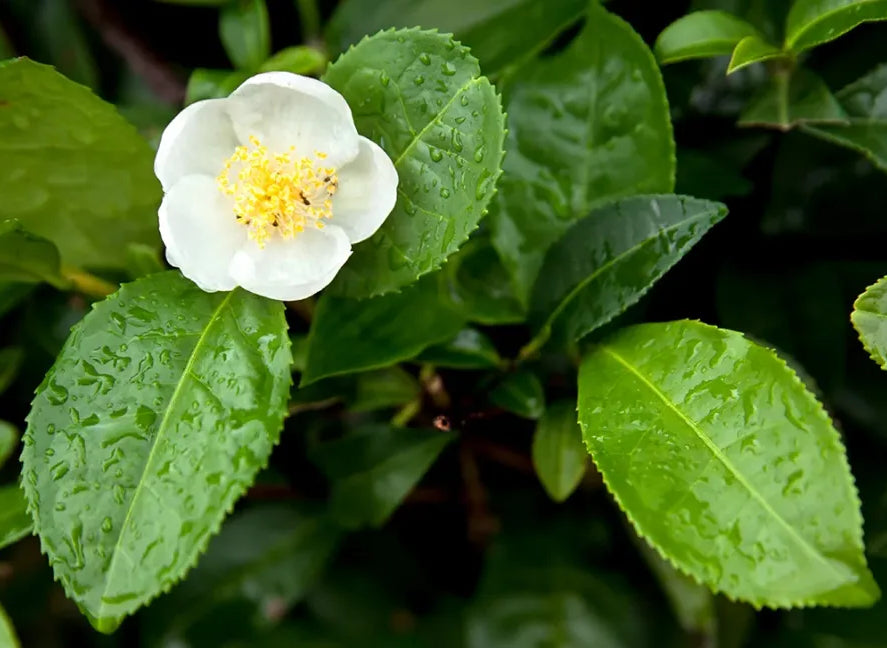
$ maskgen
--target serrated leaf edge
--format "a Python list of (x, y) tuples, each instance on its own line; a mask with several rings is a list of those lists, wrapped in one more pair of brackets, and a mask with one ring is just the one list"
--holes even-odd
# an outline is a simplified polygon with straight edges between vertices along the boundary
[(887, 319), (887, 315), (870, 310), (861, 308), (861, 303), (867, 298), (869, 291), (883, 286), (887, 287), (887, 275), (867, 287), (854, 301), (853, 308), (850, 317), (851, 322), (860, 342), (873, 361), (875, 361), (883, 370), (887, 371), (887, 358), (870, 345), (861, 329), (856, 316), (859, 312)]

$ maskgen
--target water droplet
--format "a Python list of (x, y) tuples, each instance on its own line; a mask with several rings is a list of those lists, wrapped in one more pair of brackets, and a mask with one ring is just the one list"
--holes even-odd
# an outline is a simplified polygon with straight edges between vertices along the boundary
[(431, 63), (431, 58), (429, 54), (427, 53), (424, 53), (420, 54), (419, 59), (424, 65), (430, 65)]
[(436, 162), (440, 162), (443, 158), (443, 154), (441, 150), (434, 148), (430, 148), (430, 157), (432, 161)]
[(445, 199), (450, 197), (450, 192), (448, 188), (442, 187), (440, 190), (440, 196)]
[(469, 103), (469, 99), (467, 95), (463, 94), (460, 99), (460, 103), (463, 107), (468, 105)]
[(479, 163), (483, 161), (485, 153), (485, 145), (482, 145), (478, 147), (474, 154), (474, 160)]
[(387, 72), (383, 70), (380, 74), (379, 78), (380, 82), (383, 87), (387, 87), (389, 85), (390, 81), (390, 77)]
[(102, 531), (106, 533), (110, 532), (114, 526), (110, 517), (105, 517), (102, 522), (101, 527)]
[(441, 70), (444, 75), (448, 76), (452, 76), (456, 74), (456, 70), (455, 66), (448, 62), (444, 62), (441, 66)]
[(414, 84), (418, 86), (422, 85), (423, 84), (425, 80), (424, 76), (420, 75), (414, 78)]

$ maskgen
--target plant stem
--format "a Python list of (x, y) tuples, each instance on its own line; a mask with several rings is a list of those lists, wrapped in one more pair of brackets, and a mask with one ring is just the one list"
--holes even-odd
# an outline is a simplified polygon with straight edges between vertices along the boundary
[(72, 288), (76, 291), (88, 296), (100, 299), (104, 298), (118, 290), (118, 286), (83, 270), (71, 267), (63, 267), (61, 273), (64, 278), (70, 282)]
[(391, 425), (395, 427), (405, 427), (421, 410), (422, 402), (420, 397), (409, 402), (399, 410), (391, 420)]
[(316, 0), (296, 0), (297, 7), (301, 22), (303, 39), (308, 44), (317, 45), (321, 43), (320, 20), (320, 15)]

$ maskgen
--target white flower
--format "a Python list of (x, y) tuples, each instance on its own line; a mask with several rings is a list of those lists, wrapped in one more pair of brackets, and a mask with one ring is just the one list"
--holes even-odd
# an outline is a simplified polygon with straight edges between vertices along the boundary
[(155, 161), (155, 171), (165, 193), (159, 212), (160, 231), (170, 263), (205, 291), (228, 291), (238, 286), (272, 299), (297, 300), (312, 295), (330, 283), (351, 253), (351, 245), (372, 236), (395, 206), (398, 176), (391, 160), (379, 146), (357, 133), (349, 106), (338, 92), (318, 80), (281, 71), (253, 76), (227, 98), (197, 102), (184, 109), (164, 130)]

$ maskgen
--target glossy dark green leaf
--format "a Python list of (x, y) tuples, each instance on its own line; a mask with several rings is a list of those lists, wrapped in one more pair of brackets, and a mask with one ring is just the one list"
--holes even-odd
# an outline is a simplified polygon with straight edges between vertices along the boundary
[(339, 544), (341, 531), (318, 507), (301, 504), (297, 506), (268, 505), (250, 509), (231, 518), (210, 543), (206, 553), (188, 578), (151, 606), (152, 624), (163, 624), (166, 643), (188, 637), (190, 630), (232, 601), (245, 601), (249, 603), (238, 610), (251, 615), (256, 626), (268, 625), (286, 610), (299, 601), (316, 582)]
[(324, 377), (384, 367), (412, 358), (427, 347), (453, 337), (464, 326), (464, 319), (440, 293), (439, 278), (435, 274), (400, 292), (364, 300), (337, 297), (327, 293), (319, 300), (309, 333), (307, 362), (301, 380), (303, 386)]
[(27, 3), (29, 21), (25, 23), (29, 38), (28, 48), (24, 50), (29, 56), (53, 66), (64, 76), (72, 81), (85, 85), (93, 90), (98, 92), (100, 77), (99, 66), (90, 46), (90, 40), (85, 29), (85, 23), (74, 5), (67, 0), (41, 0)]
[(42, 545), (67, 593), (102, 631), (112, 631), (122, 618), (170, 587), (193, 565), (235, 501), (266, 462), (281, 430), (291, 380), (289, 343), (282, 304), (241, 291), (207, 294), (176, 272), (166, 272), (128, 284), (94, 308), (72, 332), (58, 358), (37, 391), (28, 420), (22, 456), (25, 491)]
[(366, 525), (381, 526), (394, 511), (431, 466), (445, 447), (455, 438), (454, 434), (434, 430), (381, 426), (374, 426), (357, 430), (338, 440), (325, 443), (315, 448), (310, 456), (332, 482), (330, 507), (331, 513), (339, 523), (349, 528)]
[(0, 315), (3, 315), (16, 307), (32, 292), (34, 285), (15, 282), (0, 282)]
[(323, 78), (349, 101), (359, 132), (379, 143), (392, 159), (399, 176), (397, 205), (374, 237), (356, 246), (353, 254), (332, 285), (330, 290), (349, 297), (368, 297), (397, 290), (436, 268), (463, 244), (480, 221), (494, 193), (502, 159), (504, 123), (499, 97), (467, 48), (441, 33), (414, 30), (386, 31), (361, 41), (332, 64)]
[(450, 297), (469, 321), (490, 325), (506, 324), (522, 322), (525, 317), (525, 308), (516, 296), (509, 275), (488, 238), (484, 236), (470, 240), (459, 252), (451, 257), (443, 270), (445, 274)]
[(759, 36), (752, 35), (745, 38), (738, 43), (733, 51), (730, 61), (728, 65), (727, 73), (731, 74), (751, 64), (763, 62), (785, 57), (785, 53), (779, 48), (771, 44)]
[(453, 33), (460, 41), (471, 48), (472, 54), (478, 58), (485, 73), (492, 74), (535, 55), (549, 44), (561, 32), (579, 19), (588, 6), (588, 0), (500, 0), (481, 2), (470, 0), (456, 0), (443, 4), (436, 0), (390, 0), (383, 2), (372, 0), (347, 0), (339, 3), (326, 31), (327, 40), (335, 50), (342, 51), (365, 36), (390, 27), (421, 27)]
[(804, 131), (831, 142), (847, 147), (863, 154), (882, 170), (887, 171), (887, 65), (881, 65), (868, 74), (839, 91), (836, 96), (847, 116), (846, 121), (839, 124), (807, 124), (802, 127)]
[(491, 369), (500, 366), (502, 361), (495, 346), (487, 336), (476, 329), (466, 328), (458, 332), (454, 338), (443, 343), (428, 348), (417, 357), (418, 361), (446, 368), (465, 369)]
[(35, 235), (27, 231), (18, 220), (12, 219), (0, 222), (0, 281), (31, 283), (45, 282), (62, 289), (68, 287), (68, 282), (60, 275), (60, 259), (58, 250), (52, 242), (40, 236)]
[(708, 10), (692, 12), (683, 16), (668, 26), (657, 38), (654, 49), (656, 55), (661, 64), (667, 64), (691, 59), (717, 57), (730, 54), (736, 45), (746, 37), (760, 35), (756, 28), (741, 18), (725, 11)]
[(222, 8), (219, 19), (219, 36), (232, 63), (239, 69), (255, 70), (271, 55), (271, 42), (269, 16), (265, 0), (232, 0)]
[(197, 68), (190, 75), (186, 89), (185, 105), (202, 100), (227, 97), (250, 76), (249, 72), (238, 70), (226, 70)]
[(712, 200), (722, 200), (726, 198), (745, 196), (752, 192), (754, 185), (740, 173), (740, 165), (702, 150), (682, 148), (678, 150), (677, 159), (678, 173), (676, 185), (676, 193)]
[(855, 301), (851, 318), (853, 325), (857, 331), (866, 350), (870, 355), (882, 368), (887, 369), (887, 278), (886, 276), (870, 287)]
[(635, 303), (718, 222), (726, 216), (726, 207), (719, 203), (678, 196), (639, 196), (621, 200), (600, 208), (573, 226), (549, 251), (532, 293), (530, 317), (537, 331), (536, 347), (551, 334), (561, 345), (573, 342), (606, 323)]
[(848, 116), (838, 101), (821, 79), (810, 71), (800, 68), (790, 72), (779, 72), (772, 76), (770, 85), (764, 92), (751, 102), (741, 115), (739, 123), (742, 126), (760, 126), (779, 129), (785, 131), (807, 122), (844, 123)]
[(490, 393), (490, 401), (500, 407), (519, 416), (530, 419), (539, 419), (545, 411), (545, 400), (544, 389), (538, 377), (530, 371), (523, 370), (506, 375)]
[(532, 459), (537, 474), (543, 486), (554, 501), (561, 502), (567, 499), (578, 486), (587, 468), (588, 453), (584, 445), (578, 423), (575, 402), (571, 401), (558, 401), (549, 406), (539, 420), (532, 442)]
[(4, 348), (0, 348), (0, 395), (10, 387), (18, 373), (24, 359), (24, 350), (19, 347), (8, 347)]
[(19, 435), (15, 427), (11, 424), (5, 421), (0, 420), (0, 466), (6, 463), (18, 445)]
[(14, 627), (11, 620), (4, 609), (0, 605), (0, 646), (7, 648), (19, 648), (20, 644), (16, 635)]
[(325, 53), (314, 47), (306, 46), (294, 46), (279, 51), (265, 61), (259, 68), (260, 72), (277, 71), (285, 71), (305, 75), (319, 74), (329, 62)]
[(675, 160), (674, 146), (666, 96), (659, 69), (650, 50), (628, 24), (594, 3), (590, 8), (585, 26), (565, 50), (527, 65), (513, 79), (507, 95), (508, 135), (503, 176), (491, 214), (493, 242), (512, 277), (518, 296), (525, 304), (548, 249), (570, 226), (572, 222), (587, 215), (592, 205), (603, 200), (642, 193), (671, 192), (674, 186)]
[(715, 590), (758, 606), (789, 607), (815, 604), (852, 607), (869, 606), (881, 595), (864, 560), (859, 502), (841, 440), (821, 405), (774, 353), (745, 339), (741, 334), (693, 322), (683, 321), (661, 324), (645, 324), (624, 329), (591, 351), (583, 361), (579, 376), (579, 418), (585, 441), (608, 487), (640, 535), (682, 571)]
[(415, 377), (398, 367), (391, 367), (386, 369), (358, 374), (356, 378), (355, 393), (348, 405), (349, 411), (354, 412), (371, 411), (393, 407), (401, 406), (417, 398), (420, 394), (421, 388)]
[(27, 500), (18, 484), (13, 484), (0, 487), (0, 550), (18, 541), (32, 533), (33, 524), (31, 516), (27, 513)]
[(70, 81), (49, 67), (26, 59), (16, 59), (0, 64), (0, 193), (0, 220), (18, 218), (28, 231), (47, 238), (58, 246), (65, 263), (88, 267), (125, 268), (126, 244), (133, 242), (158, 244), (157, 211), (161, 197), (160, 186), (153, 173), (153, 151), (131, 125), (121, 118), (113, 106), (102, 101), (84, 87)]
[(798, 52), (814, 47), (838, 38), (855, 27), (865, 22), (883, 20), (887, 19), (887, 3), (883, 0), (795, 0), (787, 17), (785, 47)]

